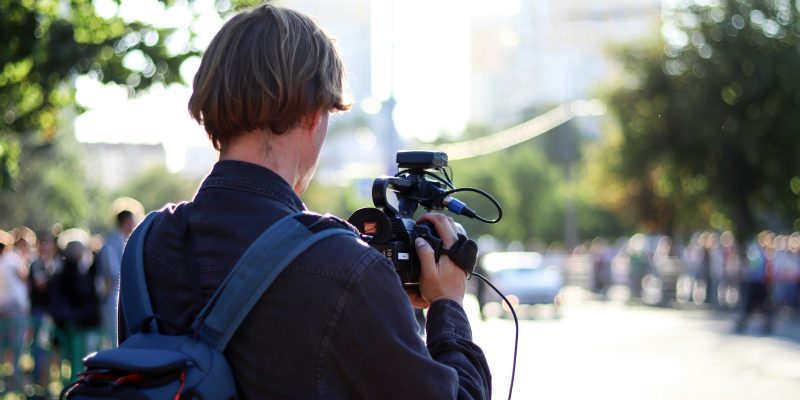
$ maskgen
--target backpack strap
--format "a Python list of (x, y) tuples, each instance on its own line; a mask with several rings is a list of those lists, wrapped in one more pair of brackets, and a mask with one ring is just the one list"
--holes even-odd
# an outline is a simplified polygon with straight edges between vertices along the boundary
[(216, 347), (219, 351), (223, 351), (239, 326), (259, 299), (277, 277), (294, 259), (319, 240), (336, 235), (350, 235), (357, 238), (358, 234), (352, 229), (340, 224), (334, 219), (335, 225), (327, 222), (332, 221), (330, 217), (302, 211), (285, 216), (262, 233), (245, 252), (201, 312), (193, 325), (193, 329), (207, 341)]
[(146, 284), (143, 257), (144, 242), (150, 226), (158, 213), (154, 211), (148, 214), (132, 233), (127, 241), (121, 262), (120, 280), (125, 283), (125, 290), (120, 291), (121, 295), (121, 303), (127, 328), (132, 333), (138, 332), (147, 325), (152, 333), (158, 333), (158, 329)]

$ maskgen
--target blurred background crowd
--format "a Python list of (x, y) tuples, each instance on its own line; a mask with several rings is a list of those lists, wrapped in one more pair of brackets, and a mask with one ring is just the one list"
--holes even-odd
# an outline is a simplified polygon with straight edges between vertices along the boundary
[(753, 312), (758, 311), (769, 317), (763, 328), (766, 334), (772, 330), (772, 318), (797, 319), (800, 303), (800, 233), (778, 234), (768, 231), (760, 232), (755, 240), (739, 242), (731, 232), (704, 231), (694, 234), (688, 242), (674, 244), (668, 236), (638, 234), (610, 243), (603, 239), (596, 239), (576, 249), (574, 254), (582, 256), (573, 261), (566, 273), (573, 274), (572, 284), (581, 284), (592, 291), (605, 296), (614, 295), (614, 288), (625, 288), (624, 292), (615, 295), (646, 304), (667, 306), (706, 305), (723, 310), (734, 310), (739, 312), (734, 329), (743, 330), (748, 319)]
[[(48, 398), (49, 394), (58, 393), (62, 385), (76, 378), (81, 368), (81, 360), (87, 354), (114, 346), (116, 342), (116, 315), (120, 261), (125, 242), (141, 214), (141, 205), (133, 210), (124, 209), (116, 214), (115, 229), (106, 235), (91, 235), (85, 230), (77, 228), (63, 229), (59, 223), (37, 232), (26, 226), (19, 226), (8, 231), (0, 230), (0, 357), (0, 392), (24, 393), (31, 398)], [(119, 199), (124, 203), (136, 205), (134, 199)]]
[[(593, 293), (597, 299), (680, 309), (703, 308), (728, 313), (731, 332), (742, 332), (757, 313), (760, 333), (769, 334), (777, 321), (800, 322), (800, 232), (784, 233), (762, 231), (752, 240), (739, 241), (730, 231), (710, 231), (695, 232), (686, 243), (674, 243), (669, 236), (640, 234), (612, 239), (598, 237), (570, 249), (557, 245), (528, 251), (518, 243), (504, 243), (488, 235), (480, 238), (483, 256), (500, 253), (542, 255), (535, 261), (561, 275), (543, 301), (526, 301), (524, 292), (536, 285), (522, 279), (513, 287), (503, 287), (503, 279), (495, 277), (496, 282), (517, 307), (529, 304), (553, 304), (560, 307), (558, 298), (566, 287), (581, 288)], [(24, 225), (0, 233), (0, 337), (2, 390), (24, 392), (33, 398), (46, 398), (48, 393), (56, 393), (65, 382), (75, 379), (83, 355), (114, 346), (119, 266), (124, 242), (141, 216), (139, 205), (116, 213), (114, 230), (105, 235), (91, 235), (85, 230), (74, 228), (63, 230), (58, 224), (38, 233)], [(129, 197), (124, 204), (136, 204)]]

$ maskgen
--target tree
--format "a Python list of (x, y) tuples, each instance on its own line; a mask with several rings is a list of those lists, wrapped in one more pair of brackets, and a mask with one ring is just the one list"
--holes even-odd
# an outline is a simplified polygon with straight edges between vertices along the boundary
[[(503, 209), (503, 219), (499, 224), (491, 225), (464, 218), (458, 218), (471, 236), (489, 233), (508, 242), (516, 240), (547, 242), (563, 240), (564, 223), (563, 193), (561, 183), (561, 173), (558, 167), (549, 163), (547, 159), (534, 142), (527, 142), (517, 146), (473, 159), (455, 161), (451, 162), (455, 187), (473, 187), (489, 193), (499, 202)], [(491, 203), (479, 195), (461, 191), (455, 196), (464, 201), (485, 218), (494, 219), (497, 215), (497, 211)]]
[(665, 16), (659, 40), (617, 51), (629, 74), (630, 82), (609, 92), (606, 99), (619, 125), (618, 131), (612, 132), (591, 165), (604, 167), (586, 175), (603, 189), (599, 194), (622, 213), (627, 213), (648, 230), (672, 233), (677, 229), (709, 226), (734, 229), (742, 238), (766, 227), (777, 229), (800, 229), (800, 138), (797, 134), (800, 115), (800, 1), (730, 0), (707, 5), (693, 4), (677, 8)]
[(177, 203), (191, 200), (198, 188), (198, 184), (194, 179), (190, 179), (174, 173), (169, 172), (166, 168), (160, 166), (144, 171), (137, 177), (132, 180), (119, 190), (116, 197), (123, 196), (131, 197), (141, 202), (145, 212), (156, 210), (160, 209), (169, 203)]
[[(0, 48), (0, 174), (0, 188), (10, 188), (19, 173), (20, 154), (24, 143), (26, 150), (50, 144), (63, 126), (63, 110), (76, 109), (74, 82), (79, 75), (87, 75), (106, 83), (111, 82), (126, 86), (131, 96), (155, 83), (180, 82), (179, 67), (184, 60), (199, 53), (190, 47), (178, 54), (171, 54), (165, 45), (174, 29), (158, 28), (140, 22), (126, 23), (119, 17), (104, 18), (98, 15), (92, 0), (49, 1), (28, 1), (0, 0), (0, 39), (4, 43)], [(174, 3), (169, 0), (161, 0), (166, 4)]]
[(46, 229), (57, 222), (65, 227), (83, 226), (85, 221), (91, 219), (91, 214), (96, 211), (92, 205), (104, 203), (108, 201), (101, 188), (88, 186), (84, 181), (85, 173), (78, 146), (73, 137), (67, 134), (54, 137), (47, 145), (22, 143), (19, 161), (21, 166), (16, 178), (14, 190), (0, 190), (0, 227), (7, 229), (20, 225), (25, 225), (37, 230)]
[[(181, 36), (189, 27), (168, 28), (152, 26), (142, 22), (127, 22), (117, 15), (109, 17), (107, 10), (100, 16), (93, 0), (0, 0), (0, 84), (0, 225), (8, 228), (20, 224), (42, 229), (56, 222), (68, 227), (78, 226), (104, 229), (110, 225), (107, 213), (112, 196), (103, 188), (87, 184), (71, 126), (76, 114), (84, 111), (75, 101), (74, 83), (79, 76), (87, 76), (104, 83), (117, 84), (126, 87), (130, 96), (136, 96), (154, 84), (166, 85), (181, 82), (179, 68), (186, 59), (200, 54), (193, 46), (194, 33), (190, 30), (188, 39)], [(255, 0), (218, 1), (217, 8), (221, 13), (253, 4)], [(177, 52), (168, 51), (167, 42), (181, 39), (187, 44)], [(181, 1), (159, 0), (164, 7), (185, 6)], [(121, 0), (112, 0), (105, 5), (120, 5)]]

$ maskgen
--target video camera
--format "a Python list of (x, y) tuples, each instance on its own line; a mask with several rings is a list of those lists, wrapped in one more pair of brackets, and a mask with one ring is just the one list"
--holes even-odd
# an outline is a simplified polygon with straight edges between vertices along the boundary
[(433, 248), (437, 262), (443, 252), (468, 274), (472, 273), (477, 255), (477, 244), (466, 238), (466, 234), (460, 226), (459, 241), (449, 249), (443, 249), (442, 242), (431, 223), (415, 224), (414, 215), (420, 205), (428, 211), (447, 209), (454, 213), (492, 223), (499, 221), (502, 214), (495, 220), (489, 221), (480, 217), (462, 202), (449, 195), (453, 193), (466, 190), (478, 192), (488, 197), (497, 207), (501, 213), (499, 205), (491, 196), (479, 190), (470, 188), (455, 189), (447, 172), (448, 160), (447, 154), (442, 152), (420, 151), (400, 151), (395, 155), (399, 171), (395, 176), (382, 176), (375, 179), (372, 186), (372, 200), (376, 208), (363, 208), (356, 211), (347, 220), (358, 229), (368, 244), (380, 252), (393, 263), (405, 289), (409, 291), (418, 291), (420, 272), (420, 261), (415, 251), (414, 241), (419, 237), (424, 239)]

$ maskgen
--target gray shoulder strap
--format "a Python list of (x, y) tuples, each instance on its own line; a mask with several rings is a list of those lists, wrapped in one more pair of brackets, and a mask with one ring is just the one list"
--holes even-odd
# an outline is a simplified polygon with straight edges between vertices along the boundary
[(199, 334), (222, 352), (239, 326), (259, 299), (281, 272), (298, 256), (314, 243), (326, 237), (343, 234), (357, 237), (356, 233), (343, 227), (328, 228), (313, 232), (297, 218), (305, 213), (300, 212), (284, 217), (260, 235), (242, 256), (206, 306), (199, 315), (194, 327)]
[(152, 332), (158, 333), (157, 326), (146, 283), (143, 259), (144, 242), (149, 228), (159, 212), (151, 212), (146, 217), (135, 229), (126, 243), (120, 266), (121, 282), (120, 301), (127, 328), (131, 333), (139, 331), (144, 328), (148, 328)]

